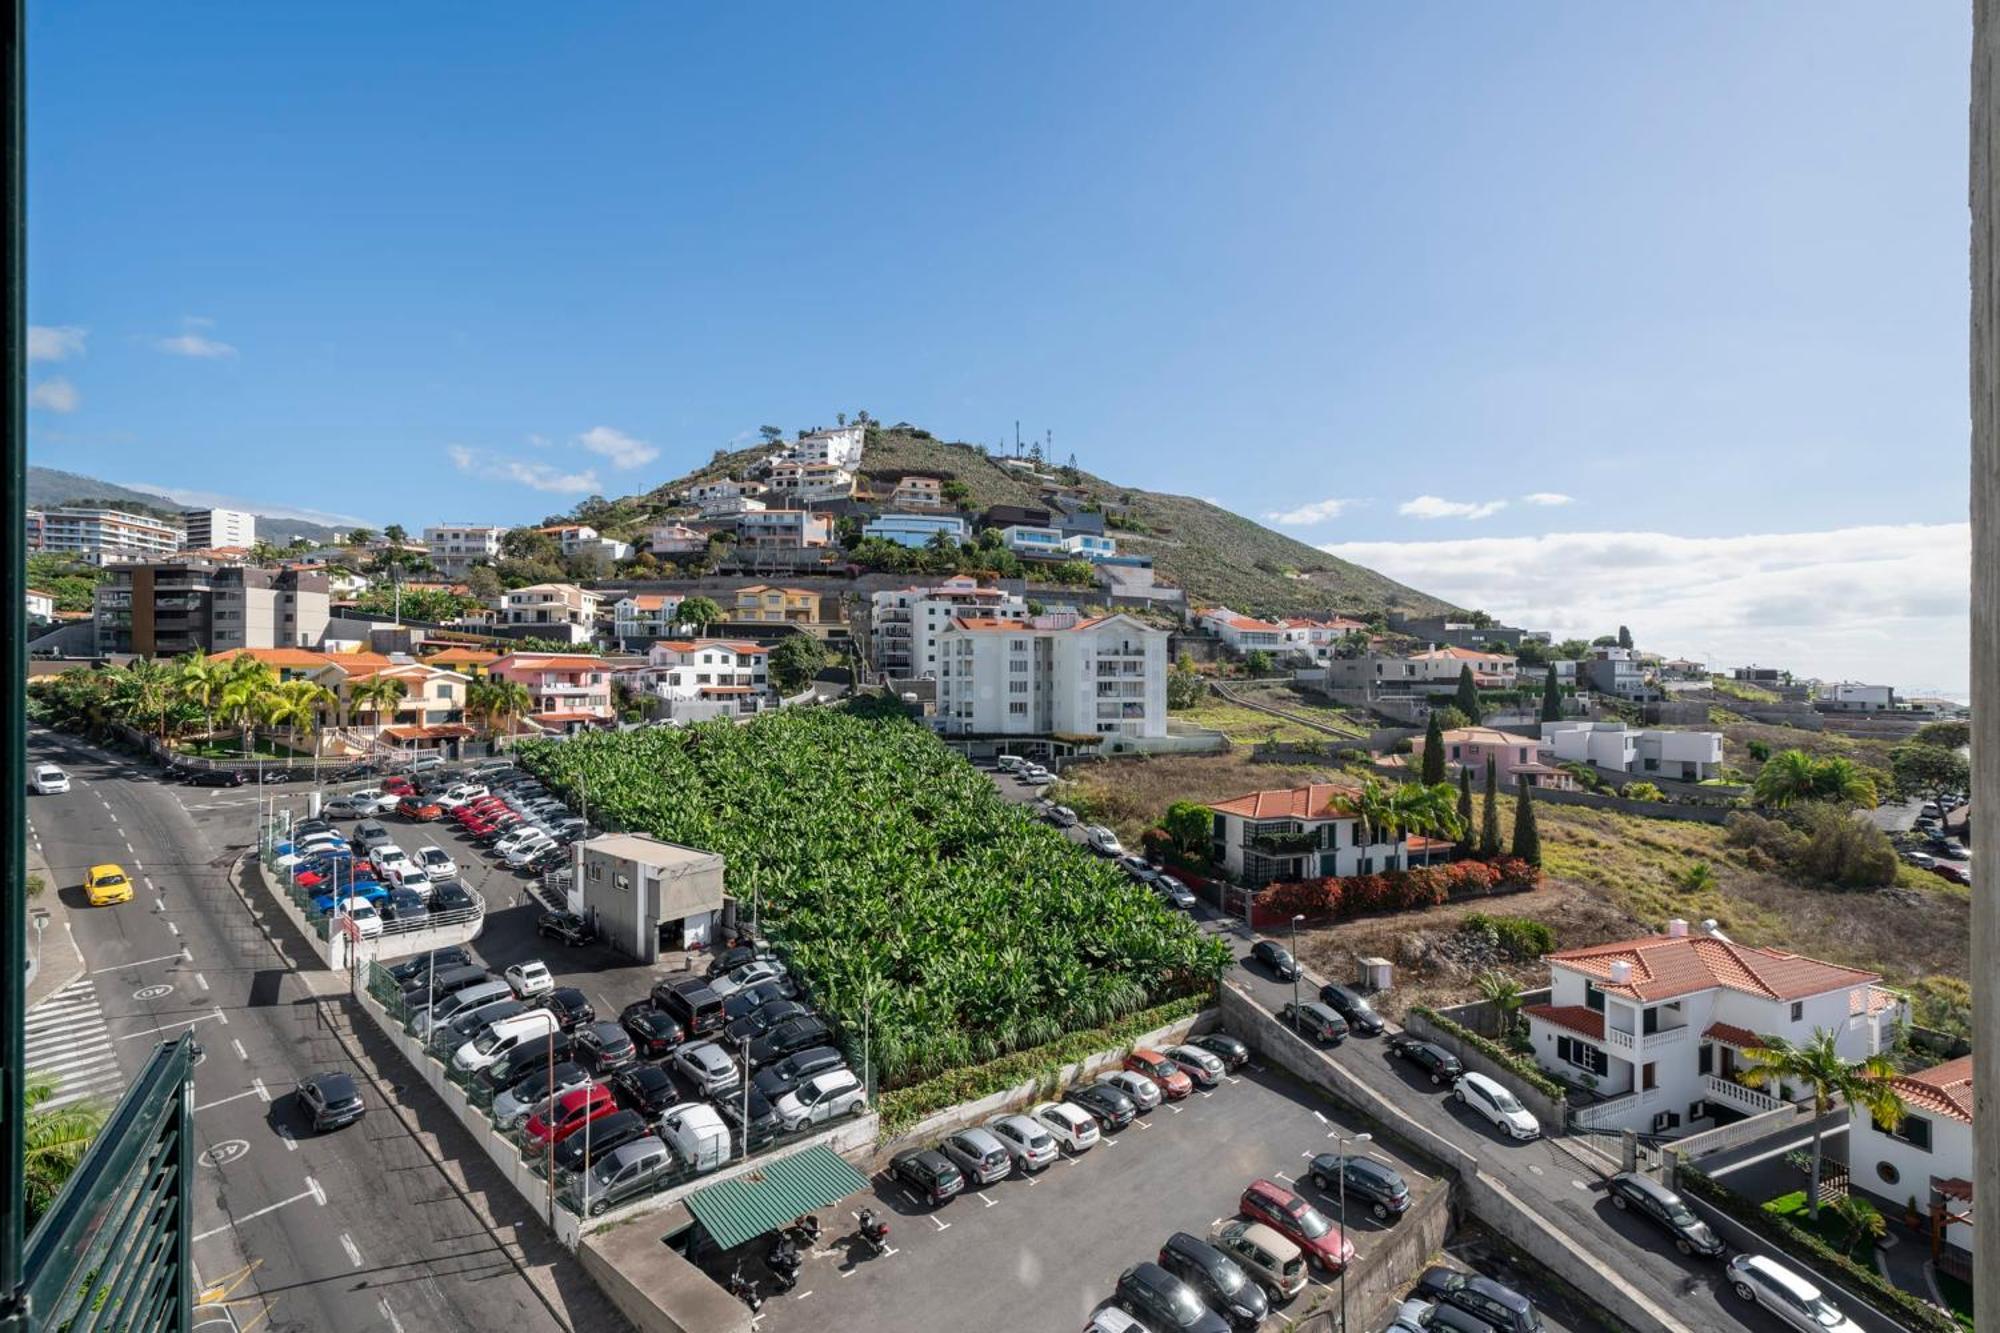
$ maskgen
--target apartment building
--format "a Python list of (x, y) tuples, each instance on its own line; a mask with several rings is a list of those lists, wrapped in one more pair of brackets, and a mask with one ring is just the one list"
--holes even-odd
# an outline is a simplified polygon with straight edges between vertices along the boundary
[(532, 700), (528, 721), (551, 733), (564, 734), (611, 723), (615, 717), (611, 689), (611, 666), (602, 659), (594, 656), (520, 652), (508, 654), (492, 662), (487, 671), (492, 678), (516, 681), (526, 687)]
[(331, 612), (330, 580), (324, 572), (301, 570), (275, 571), (252, 567), (232, 566), (215, 569), (212, 581), (211, 624), (214, 649), (262, 647), (305, 647), (317, 645), (325, 635)]
[(684, 598), (679, 593), (629, 594), (613, 603), (613, 633), (620, 646), (637, 647), (671, 635)]
[(1398, 834), (1394, 840), (1384, 840), (1367, 828), (1352, 807), (1361, 789), (1348, 783), (1313, 783), (1290, 789), (1261, 791), (1208, 805), (1213, 814), (1211, 862), (1223, 867), (1229, 880), (1253, 889), (1270, 883), (1387, 872), (1409, 868), (1409, 840)]
[(186, 653), (313, 646), (323, 638), (330, 616), (330, 588), (324, 572), (300, 569), (276, 571), (195, 561), (122, 563), (110, 566), (110, 577), (95, 588), (93, 612), (97, 651), (160, 658)]
[(963, 518), (953, 514), (927, 514), (885, 513), (873, 519), (862, 528), (863, 538), (876, 538), (914, 549), (926, 547), (940, 532), (955, 544), (962, 545), (969, 539), (969, 530)]
[(1605, 1100), (1578, 1111), (1579, 1122), (1592, 1129), (1676, 1135), (1766, 1111), (1812, 1095), (1801, 1087), (1748, 1088), (1742, 1081), (1745, 1051), (1765, 1045), (1774, 1037), (1803, 1044), (1820, 1031), (1832, 1032), (1841, 1056), (1852, 1061), (1879, 1053), (1892, 1043), (1896, 1024), (1907, 1017), (1907, 1002), (1880, 985), (1879, 975), (1781, 951), (1735, 943), (1710, 924), (1691, 934), (1685, 921), (1673, 920), (1662, 934), (1549, 954), (1551, 999), (1524, 1009), (1537, 1062), (1552, 1074), (1593, 1087)]
[[(369, 661), (373, 655), (329, 656), (326, 664), (311, 676), (335, 695), (334, 722), (354, 741), (379, 740), (403, 748), (415, 750), (441, 750), (455, 755), (460, 745), (476, 733), (465, 721), (465, 708), (472, 677), (430, 662)], [(380, 678), (398, 681), (404, 688), (403, 696), (392, 705), (356, 701), (355, 688), (363, 682)]]
[(1554, 763), (1580, 762), (1645, 778), (1662, 778), (1675, 781), (1700, 782), (1720, 776), (1723, 765), (1723, 735), (1719, 732), (1629, 728), (1621, 721), (1562, 720), (1541, 723), (1541, 733)]
[(896, 508), (938, 510), (950, 508), (941, 491), (946, 478), (939, 474), (912, 474), (899, 476), (888, 500), (889, 505)]
[(148, 515), (113, 509), (67, 506), (29, 513), (30, 538), (38, 531), (40, 544), (29, 549), (76, 555), (96, 563), (154, 559), (175, 554), (186, 543), (183, 529), (175, 523)]
[(761, 494), (765, 489), (762, 483), (728, 478), (722, 478), (694, 485), (688, 492), (689, 499), (699, 506), (715, 501), (750, 498)]
[(1899, 707), (1894, 688), (1886, 685), (1872, 685), (1855, 682), (1841, 682), (1821, 688), (1815, 704), (1820, 711), (1841, 712), (1880, 712), (1893, 711)]
[(1123, 613), (1087, 620), (1064, 614), (1019, 619), (960, 614), (936, 637), (938, 706), (934, 723), (944, 734), (1075, 736), (1150, 738), (1166, 735), (1167, 634)]
[(566, 582), (526, 586), (503, 593), (497, 620), (502, 625), (531, 627), (531, 632), (540, 637), (564, 639), (573, 644), (587, 643), (593, 636), (601, 598), (598, 594)]
[(678, 522), (657, 525), (648, 530), (644, 545), (654, 556), (674, 556), (706, 552), (708, 540), (707, 534)]
[(1028, 618), (1026, 601), (998, 588), (981, 586), (975, 578), (961, 575), (949, 578), (934, 586), (880, 591), (871, 595), (870, 635), (874, 670), (886, 677), (907, 679), (935, 678), (938, 671), (938, 638), (956, 617), (963, 616), (1020, 623)]
[(1282, 623), (1265, 621), (1242, 615), (1223, 605), (1196, 612), (1196, 623), (1199, 628), (1221, 639), (1227, 645), (1241, 654), (1253, 651), (1280, 652), (1286, 647), (1286, 628)]
[(699, 516), (704, 519), (727, 518), (762, 511), (767, 507), (764, 501), (740, 494), (718, 496), (698, 501)]
[(604, 536), (591, 526), (578, 524), (546, 527), (539, 530), (556, 539), (561, 554), (566, 558), (587, 555), (600, 555), (612, 563), (631, 557), (632, 549), (629, 543)]
[(1364, 689), (1379, 692), (1434, 694), (1455, 690), (1464, 667), (1471, 667), (1475, 684), (1479, 689), (1513, 689), (1518, 683), (1518, 660), (1511, 656), (1452, 646), (1441, 646), (1405, 656), (1371, 653), (1351, 659), (1329, 658), (1325, 663), (1329, 688)]
[(447, 575), (459, 576), (477, 564), (494, 564), (501, 558), (502, 539), (510, 529), (506, 526), (458, 524), (426, 527), (422, 535), (429, 559), (434, 566)]
[(247, 512), (228, 509), (199, 508), (182, 510), (181, 515), (184, 528), (184, 546), (196, 549), (231, 548), (250, 548), (256, 544), (256, 515)]
[(1592, 656), (1582, 664), (1586, 682), (1591, 690), (1623, 700), (1639, 702), (1658, 700), (1664, 695), (1658, 686), (1654, 670), (1632, 650), (1615, 647), (1602, 647), (1594, 650)]
[(829, 429), (816, 429), (800, 437), (786, 451), (788, 458), (803, 463), (829, 464), (851, 471), (858, 467), (862, 457), (866, 428), (858, 423)]
[(759, 584), (738, 589), (732, 601), (723, 602), (727, 621), (740, 624), (820, 626), (820, 594), (807, 589), (785, 588)]
[(778, 499), (815, 501), (845, 498), (852, 495), (855, 485), (855, 474), (846, 468), (827, 462), (809, 462), (782, 460), (772, 464), (766, 478), (769, 493)]
[(828, 547), (832, 541), (833, 521), (829, 516), (799, 509), (766, 509), (759, 512), (747, 512), (736, 517), (737, 541), (739, 548), (751, 550), (801, 550)]
[(768, 649), (753, 643), (718, 639), (660, 640), (649, 648), (646, 666), (633, 674), (640, 689), (662, 702), (667, 719), (687, 723), (722, 717), (751, 716), (777, 704), (768, 673)]

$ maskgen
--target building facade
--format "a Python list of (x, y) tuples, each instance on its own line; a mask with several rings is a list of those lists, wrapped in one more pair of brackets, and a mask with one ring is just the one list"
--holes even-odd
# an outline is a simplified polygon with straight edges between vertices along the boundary
[(1197, 611), (1196, 620), (1198, 628), (1219, 638), (1232, 649), (1240, 653), (1253, 651), (1280, 652), (1286, 647), (1286, 627), (1280, 623), (1263, 621), (1252, 617), (1241, 615), (1223, 606)]
[(678, 556), (705, 552), (708, 541), (707, 534), (681, 523), (676, 522), (656, 525), (649, 530), (645, 543), (648, 550), (656, 556)]
[(861, 529), (863, 538), (878, 538), (912, 549), (925, 548), (940, 532), (955, 544), (964, 544), (970, 535), (965, 520), (954, 514), (925, 514), (885, 513), (873, 519)]
[(1406, 838), (1368, 840), (1373, 836), (1352, 807), (1361, 790), (1349, 784), (1315, 783), (1292, 789), (1261, 791), (1208, 806), (1213, 814), (1211, 862), (1224, 868), (1230, 881), (1254, 888), (1270, 883), (1380, 873), (1408, 868), (1410, 847)]
[(910, 679), (936, 676), (938, 669), (938, 638), (958, 615), (1023, 623), (1028, 615), (1025, 601), (999, 588), (981, 586), (973, 577), (960, 575), (949, 578), (934, 586), (880, 591), (871, 595), (870, 634), (874, 671), (888, 677)]
[(100, 564), (155, 559), (173, 555), (186, 544), (184, 530), (176, 524), (153, 516), (112, 509), (65, 506), (52, 508), (31, 515), (30, 535), (40, 531), (40, 545), (30, 549), (76, 555)]
[(720, 855), (658, 840), (644, 834), (601, 834), (577, 843), (572, 878), (572, 907), (586, 916), (612, 948), (647, 965), (658, 962), (662, 954), (718, 944), (724, 899), (725, 862)]
[(444, 574), (460, 576), (477, 564), (494, 564), (501, 558), (502, 539), (510, 529), (506, 526), (458, 524), (426, 527), (422, 533), (430, 562)]
[(1122, 613), (1085, 621), (1070, 614), (1020, 619), (962, 615), (953, 619), (936, 640), (938, 700), (934, 724), (944, 734), (1159, 737), (1166, 735), (1166, 633)]
[(768, 673), (768, 649), (753, 643), (718, 639), (660, 640), (649, 648), (646, 666), (635, 673), (637, 686), (661, 702), (667, 719), (683, 722), (753, 715), (777, 704)]
[(829, 464), (852, 471), (861, 461), (865, 439), (865, 427), (859, 423), (828, 429), (816, 429), (798, 438), (785, 452), (788, 457), (798, 462)]
[(1893, 687), (1852, 682), (1842, 682), (1822, 688), (1815, 705), (1823, 711), (1844, 712), (1878, 712), (1893, 711), (1899, 707)]
[(496, 659), (487, 669), (491, 677), (519, 682), (528, 690), (532, 703), (528, 720), (549, 732), (564, 733), (610, 724), (615, 718), (611, 689), (611, 667), (605, 660), (593, 656), (519, 652)]
[(632, 594), (618, 600), (613, 606), (613, 634), (621, 646), (636, 647), (670, 635), (684, 598), (674, 593)]
[(800, 550), (828, 547), (832, 542), (833, 521), (829, 516), (805, 510), (768, 508), (758, 512), (746, 512), (736, 518), (738, 548), (753, 550)]
[(93, 615), (98, 653), (136, 654), (156, 658), (199, 652), (317, 646), (326, 633), (331, 607), (329, 583), (324, 572), (300, 569), (278, 571), (186, 561), (153, 563), (137, 562), (111, 565), (109, 577), (95, 588)]
[(587, 643), (592, 638), (601, 599), (597, 594), (573, 584), (538, 584), (511, 590), (503, 593), (498, 621), (505, 625), (531, 627), (535, 636), (562, 639), (574, 644)]
[(256, 544), (256, 515), (244, 511), (204, 508), (183, 510), (181, 516), (184, 527), (184, 543), (186, 547), (200, 549), (225, 548), (250, 548)]
[(1972, 1083), (1974, 1057), (1969, 1055), (1890, 1080), (1907, 1111), (1895, 1128), (1875, 1121), (1865, 1109), (1850, 1105), (1847, 1150), (1850, 1187), (1874, 1196), (1885, 1215), (1893, 1215), (1914, 1198), (1921, 1212), (1929, 1213), (1935, 1204), (1944, 1207), (1944, 1243), (1959, 1252), (1963, 1272), (1969, 1272), (1975, 1171), (1973, 1132), (1975, 1105)]
[[(1493, 762), (1498, 780), (1509, 786), (1523, 784), (1548, 789), (1575, 790), (1578, 785), (1573, 775), (1555, 766), (1550, 742), (1486, 727), (1474, 726), (1443, 731), (1442, 736), (1448, 770), (1470, 769), (1476, 779), (1483, 776), (1488, 759)], [(1420, 736), (1413, 739), (1414, 764), (1428, 751), (1427, 737)]]
[(1716, 732), (1658, 729), (1633, 729), (1618, 721), (1565, 720), (1541, 723), (1542, 736), (1555, 763), (1579, 762), (1644, 777), (1699, 783), (1720, 776), (1723, 765), (1723, 734)]

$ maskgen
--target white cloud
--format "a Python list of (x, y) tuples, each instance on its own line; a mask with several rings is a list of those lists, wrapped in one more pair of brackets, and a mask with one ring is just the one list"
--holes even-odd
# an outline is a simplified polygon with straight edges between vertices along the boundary
[(614, 467), (627, 469), (645, 464), (658, 457), (659, 449), (608, 426), (596, 426), (576, 436), (576, 443), (585, 449), (608, 458)]
[(29, 362), (48, 361), (61, 361), (85, 355), (88, 330), (77, 326), (31, 326), (28, 331), (27, 353)]
[(1507, 500), (1497, 500), (1482, 502), (1469, 502), (1453, 501), (1431, 495), (1423, 495), (1403, 503), (1398, 510), (1401, 515), (1428, 520), (1445, 518), (1484, 519), (1507, 507)]
[(238, 353), (237, 347), (191, 330), (178, 335), (156, 339), (153, 344), (157, 350), (173, 355), (199, 359), (222, 359), (235, 357)]
[(1604, 532), (1418, 542), (1348, 542), (1321, 548), (1464, 607), (1487, 610), (1507, 623), (1553, 631), (1557, 637), (1593, 637), (1630, 624), (1641, 646), (1725, 666), (1755, 662), (1831, 679), (1852, 678), (1896, 685), (1907, 694), (1937, 689), (1963, 695), (1969, 679), (1969, 525), (1960, 523), (1862, 527), (1817, 532), (1701, 538), (1650, 532)]
[(1338, 517), (1349, 507), (1357, 502), (1351, 499), (1330, 498), (1325, 500), (1308, 504), (1286, 511), (1269, 512), (1264, 515), (1267, 520), (1281, 525), (1294, 526), (1310, 525)]
[(244, 498), (240, 496), (197, 489), (166, 486), (144, 481), (122, 481), (120, 485), (158, 495), (184, 506), (236, 509), (275, 519), (292, 519), (338, 528), (380, 525), (359, 516)]
[(73, 412), (81, 403), (81, 395), (69, 380), (59, 377), (52, 377), (35, 385), (30, 392), (29, 401), (31, 406), (59, 413)]
[(462, 445), (450, 445), (446, 450), (455, 467), (462, 472), (492, 480), (504, 481), (527, 486), (540, 491), (565, 494), (586, 494), (599, 492), (601, 484), (594, 470), (566, 473), (550, 465), (494, 456)]
[(1521, 497), (1523, 502), (1534, 506), (1553, 507), (1566, 506), (1575, 503), (1574, 498), (1566, 494), (1551, 492), (1535, 492)]

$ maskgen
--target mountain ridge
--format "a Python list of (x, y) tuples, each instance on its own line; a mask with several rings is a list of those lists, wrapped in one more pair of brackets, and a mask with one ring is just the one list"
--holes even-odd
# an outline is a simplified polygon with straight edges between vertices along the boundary
[[(31, 464), (27, 469), (27, 503), (32, 507), (56, 506), (86, 500), (104, 500), (147, 505), (177, 514), (194, 506), (181, 504), (166, 496), (80, 474)], [(338, 529), (304, 520), (256, 514), (258, 538), (282, 546), (301, 536), (316, 543), (329, 543)]]

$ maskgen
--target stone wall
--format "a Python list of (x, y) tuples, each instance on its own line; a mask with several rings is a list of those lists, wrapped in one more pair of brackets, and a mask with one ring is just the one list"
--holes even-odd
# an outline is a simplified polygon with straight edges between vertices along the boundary
[[(1441, 1252), (1452, 1228), (1453, 1188), (1442, 1179), (1418, 1195), (1411, 1209), (1389, 1230), (1375, 1234), (1354, 1263), (1348, 1277), (1347, 1299), (1351, 1325), (1374, 1327), (1366, 1321), (1371, 1311), (1403, 1297), (1433, 1256)], [(1339, 1298), (1331, 1288), (1308, 1287), (1309, 1304), (1302, 1303), (1284, 1311), (1287, 1333), (1339, 1333)]]
[(1622, 797), (1537, 788), (1535, 802), (1606, 809), (1644, 817), (1704, 823), (1719, 826), (1725, 824), (1733, 809), (1720, 806), (1634, 800)]

